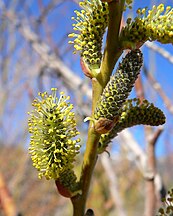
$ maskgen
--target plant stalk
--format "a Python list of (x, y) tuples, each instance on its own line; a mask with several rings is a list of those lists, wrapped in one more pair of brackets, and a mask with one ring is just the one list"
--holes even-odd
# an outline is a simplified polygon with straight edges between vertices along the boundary
[[(115, 1), (109, 3), (109, 21), (107, 38), (106, 45), (99, 75), (98, 75), (97, 79), (95, 78), (92, 79), (92, 88), (93, 92), (92, 99), (92, 118), (94, 118), (94, 112), (97, 105), (97, 101), (98, 101), (101, 94), (106, 85), (109, 80), (115, 65), (118, 59), (122, 53), (122, 51), (119, 45), (119, 32), (121, 20), (124, 4), (124, 0), (120, 1)], [(90, 122), (88, 132), (88, 138), (86, 146), (86, 150), (84, 154), (81, 176), (80, 181), (82, 193), (81, 195), (78, 195), (72, 198), (71, 199), (73, 206), (74, 211), (73, 212), (73, 216), (84, 216), (85, 212), (85, 208), (88, 194), (90, 184), (93, 172), (97, 159), (97, 149), (99, 141), (101, 135), (95, 132), (93, 122)]]

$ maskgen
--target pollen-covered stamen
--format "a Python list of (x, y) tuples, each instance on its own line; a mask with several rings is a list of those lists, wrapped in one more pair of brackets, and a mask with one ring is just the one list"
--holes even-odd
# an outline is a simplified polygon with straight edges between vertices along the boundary
[(74, 118), (74, 114), (75, 113), (71, 112), (73, 105), (67, 102), (70, 98), (65, 96), (61, 91), (59, 99), (56, 95), (56, 88), (52, 88), (52, 95), (48, 95), (45, 91), (45, 93), (39, 93), (40, 98), (35, 99), (33, 103), (35, 110), (30, 113), (30, 118), (28, 122), (29, 128), (29, 132), (32, 134), (29, 148), (32, 160), (33, 160), (33, 165), (38, 169), (39, 173), (39, 177), (45, 176), (48, 180), (52, 178), (57, 179), (62, 171), (63, 172), (66, 168), (71, 169), (73, 166), (73, 162), (77, 153), (79, 153), (80, 145), (78, 145), (81, 139), (74, 139), (79, 133), (76, 128), (76, 123)]

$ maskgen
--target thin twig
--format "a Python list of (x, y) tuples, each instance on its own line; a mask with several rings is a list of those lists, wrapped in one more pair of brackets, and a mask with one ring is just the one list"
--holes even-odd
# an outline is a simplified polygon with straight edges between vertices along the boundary
[[(145, 131), (147, 143), (146, 149), (147, 153), (146, 167), (145, 176), (144, 175), (146, 182), (146, 190), (145, 209), (145, 216), (150, 216), (154, 215), (156, 207), (156, 200), (157, 202), (156, 195), (156, 190), (154, 180), (156, 173), (156, 165), (155, 146), (156, 142), (163, 129), (163, 127), (159, 127), (154, 133), (154, 137), (153, 134), (153, 129), (150, 127), (145, 126)], [(136, 87), (135, 85), (137, 92), (138, 95), (140, 91), (140, 99), (142, 100), (145, 98), (143, 85), (141, 80), (139, 78), (137, 81)]]
[(147, 197), (145, 205), (146, 206), (145, 211), (145, 216), (152, 216), (155, 214), (157, 197), (156, 196), (156, 192), (155, 187), (154, 180), (156, 173), (156, 164), (155, 147), (156, 141), (157, 141), (160, 135), (163, 130), (163, 127), (159, 127), (155, 132), (152, 137), (148, 138), (147, 147), (147, 175), (149, 175), (145, 177), (146, 181), (146, 195)]
[[(49, 67), (56, 70), (62, 77), (66, 85), (67, 85), (73, 90), (78, 89), (85, 95), (90, 98), (91, 98), (91, 91), (88, 87), (79, 76), (76, 75), (53, 53), (51, 51), (49, 46), (40, 40), (40, 39), (27, 25), (22, 22), (18, 20), (12, 12), (7, 12), (3, 14), (11, 21), (11, 22), (20, 32), (25, 39), (30, 43), (35, 51), (39, 54), (42, 59), (46, 64)], [(74, 82), (71, 81), (73, 80)], [(75, 81), (75, 86), (74, 84)]]
[[(123, 143), (123, 147), (127, 148), (128, 151), (133, 153), (135, 159), (134, 160), (141, 173), (144, 177), (144, 178), (149, 177), (149, 173), (147, 167), (147, 155), (137, 142), (135, 140), (133, 136), (129, 131), (127, 128), (126, 130), (121, 132), (118, 137), (118, 138), (121, 142), (119, 143)], [(154, 177), (152, 173), (152, 178), (154, 178), (154, 182), (155, 186), (156, 192), (160, 194), (158, 195), (161, 196), (161, 193), (164, 187), (161, 177), (158, 172), (155, 172)], [(155, 137), (156, 137), (158, 138), (159, 137), (155, 135)], [(156, 134), (158, 133), (157, 131)], [(154, 138), (153, 139), (154, 141)], [(151, 175), (150, 176), (151, 178)]]
[(144, 64), (143, 71), (144, 69), (144, 73), (148, 79), (148, 80), (151, 84), (151, 85), (160, 96), (162, 99), (166, 107), (171, 114), (173, 114), (173, 105), (171, 101), (167, 96), (163, 90), (160, 84), (155, 79), (152, 75), (147, 69), (145, 65)]
[(145, 41), (145, 46), (149, 47), (148, 48), (153, 50), (154, 51), (158, 53), (166, 59), (171, 63), (173, 63), (173, 55), (171, 55), (171, 53), (166, 50), (158, 45), (156, 43), (147, 41), (146, 43)]
[[(56, 8), (56, 7), (62, 5), (60, 4), (64, 3), (64, 0), (52, 0), (48, 3), (49, 4), (45, 6), (41, 5), (44, 6), (40, 9), (42, 9), (40, 14), (36, 21), (38, 22), (38, 24), (42, 23), (47, 16), (48, 16), (49, 12)], [(40, 0), (39, 2), (38, 2), (40, 6), (41, 4)]]

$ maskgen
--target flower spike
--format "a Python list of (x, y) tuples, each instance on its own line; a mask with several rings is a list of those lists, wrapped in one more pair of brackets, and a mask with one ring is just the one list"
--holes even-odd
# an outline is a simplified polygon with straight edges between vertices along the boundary
[(119, 111), (131, 91), (140, 71), (143, 61), (142, 54), (140, 50), (135, 50), (128, 53), (119, 65), (117, 70), (115, 74), (111, 77), (102, 94), (96, 108), (95, 113), (95, 119), (97, 120), (100, 118), (106, 118), (112, 120), (113, 120), (119, 115)]
[(118, 121), (119, 117), (119, 111), (131, 91), (140, 71), (143, 61), (141, 50), (137, 49), (128, 53), (119, 65), (117, 70), (115, 74), (111, 77), (104, 90), (97, 104), (94, 115), (95, 120), (97, 120), (95, 124), (95, 131), (100, 134), (104, 134), (109, 132), (110, 131), (111, 131), (114, 126)]
[(102, 135), (100, 139), (98, 152), (100, 153), (104, 152), (106, 148), (113, 138), (117, 136), (119, 132), (120, 132), (126, 128), (132, 127), (133, 126), (142, 124), (145, 125), (156, 126), (161, 125), (165, 123), (165, 116), (163, 112), (158, 108), (156, 107), (151, 103), (150, 103), (146, 100), (145, 100), (141, 103), (140, 104), (140, 100), (135, 98), (136, 99), (131, 99), (126, 101), (123, 105), (120, 111), (121, 114), (119, 120), (112, 130), (109, 133)]
[(75, 136), (79, 134), (76, 128), (76, 123), (74, 118), (74, 114), (75, 113), (71, 112), (73, 105), (67, 102), (70, 97), (65, 96), (61, 91), (59, 99), (56, 95), (56, 88), (52, 88), (52, 94), (48, 96), (47, 92), (39, 93), (40, 98), (36, 98), (32, 104), (35, 109), (30, 113), (30, 117), (28, 121), (29, 131), (32, 135), (31, 136), (30, 145), (29, 149), (33, 163), (33, 165), (39, 172), (39, 178), (44, 176), (48, 179), (55, 179), (59, 178), (60, 174), (66, 170), (72, 169), (76, 154), (79, 154), (80, 144), (79, 146), (80, 139), (74, 139)]
[(106, 3), (101, 2), (101, 0), (83, 0), (83, 1), (78, 4), (83, 8), (79, 13), (79, 11), (75, 11), (76, 15), (76, 18), (74, 17), (71, 18), (77, 23), (73, 24), (74, 28), (73, 29), (77, 32), (75, 33), (69, 34), (70, 39), (71, 38), (75, 38), (74, 41), (69, 41), (69, 43), (74, 44), (74, 47), (76, 51), (80, 51), (80, 54), (82, 59), (83, 65), (87, 65), (91, 71), (91, 73), (90, 77), (95, 77), (99, 73), (102, 56), (102, 41), (105, 30), (108, 24), (108, 4)]
[(166, 11), (163, 3), (158, 6), (153, 5), (152, 10), (147, 10), (147, 8), (139, 9), (137, 11), (138, 16), (132, 21), (131, 17), (127, 19), (127, 24), (122, 30), (120, 36), (120, 40), (122, 41), (122, 45), (125, 49), (129, 48), (130, 49), (134, 49), (138, 48), (144, 44), (147, 40), (154, 41), (156, 40), (163, 44), (172, 43), (173, 43), (173, 29), (172, 25), (173, 19), (173, 10), (170, 6), (166, 7)]

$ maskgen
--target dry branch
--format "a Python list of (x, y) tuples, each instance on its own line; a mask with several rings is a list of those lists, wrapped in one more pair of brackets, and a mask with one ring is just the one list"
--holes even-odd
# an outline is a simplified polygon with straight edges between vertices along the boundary
[(11, 21), (11, 22), (20, 32), (25, 39), (32, 45), (32, 47), (40, 56), (47, 66), (57, 71), (57, 72), (62, 78), (65, 84), (70, 87), (70, 89), (74, 90), (78, 89), (80, 91), (85, 95), (90, 98), (91, 98), (91, 89), (84, 83), (80, 77), (76, 75), (53, 53), (52, 53), (50, 48), (48, 45), (41, 41), (41, 39), (34, 32), (30, 30), (29, 26), (26, 25), (28, 24), (24, 24), (18, 20), (12, 12), (7, 12), (3, 14)]
[(151, 84), (151, 85), (160, 96), (162, 99), (166, 107), (171, 114), (173, 114), (173, 105), (171, 101), (167, 96), (163, 90), (161, 86), (155, 79), (149, 71), (148, 73), (148, 71), (145, 65), (144, 64), (144, 69), (143, 67), (144, 73), (148, 79)]
[(166, 59), (171, 63), (173, 63), (173, 55), (170, 55), (172, 54), (163, 48), (159, 46), (155, 43), (153, 42), (148, 42), (148, 40), (145, 44), (148, 48), (158, 53)]

